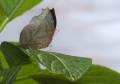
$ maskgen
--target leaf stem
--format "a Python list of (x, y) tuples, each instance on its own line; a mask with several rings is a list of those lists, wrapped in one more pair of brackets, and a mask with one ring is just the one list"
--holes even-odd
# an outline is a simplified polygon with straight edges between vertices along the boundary
[(6, 18), (0, 27), (0, 32), (1, 32), (7, 23), (9, 19), (10, 18)]
[(5, 26), (8, 22), (9, 20), (15, 12), (20, 6), (23, 2), (25, 0), (21, 0), (21, 1), (15, 8), (9, 16), (10, 17), (8, 17), (4, 20), (2, 25), (0, 27), (0, 33), (2, 31)]

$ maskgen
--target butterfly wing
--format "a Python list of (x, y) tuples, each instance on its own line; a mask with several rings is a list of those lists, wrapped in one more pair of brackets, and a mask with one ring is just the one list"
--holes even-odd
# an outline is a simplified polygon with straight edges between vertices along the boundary
[[(49, 44), (51, 43), (54, 32), (56, 28), (55, 26), (56, 24), (56, 17), (54, 18), (50, 10), (47, 8), (48, 9), (43, 9), (43, 12), (38, 16), (33, 17), (29, 24), (23, 28), (23, 29), (20, 34), (20, 44), (23, 46), (31, 48), (38, 49), (48, 47)], [(53, 8), (52, 10), (54, 15), (55, 15), (54, 10)]]

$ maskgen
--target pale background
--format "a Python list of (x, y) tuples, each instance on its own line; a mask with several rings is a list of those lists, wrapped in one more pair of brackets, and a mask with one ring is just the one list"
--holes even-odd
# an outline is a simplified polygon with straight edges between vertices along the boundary
[[(18, 17), (6, 25), (5, 29), (0, 34), (0, 43), (3, 41), (19, 41), (19, 35), (23, 27), (28, 24), (32, 17), (33, 17), (40, 14), (42, 8), (47, 8), (45, 7), (53, 8), (54, 6), (55, 10), (57, 19), (57, 30), (59, 30), (59, 32), (55, 35), (51, 44), (52, 45), (52, 51), (71, 55), (78, 56), (89, 57), (93, 59), (93, 64), (99, 64), (111, 68), (116, 71), (120, 72), (120, 0), (44, 0), (42, 3), (36, 6), (22, 15)], [(45, 50), (50, 50), (50, 47)]]

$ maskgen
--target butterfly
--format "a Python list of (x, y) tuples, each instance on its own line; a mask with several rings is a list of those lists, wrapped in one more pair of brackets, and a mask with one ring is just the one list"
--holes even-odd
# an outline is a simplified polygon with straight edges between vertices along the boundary
[(50, 8), (45, 8), (47, 9), (42, 9), (42, 13), (39, 15), (32, 18), (28, 25), (26, 25), (23, 29), (20, 34), (20, 38), (19, 41), (21, 46), (29, 48), (38, 49), (44, 48), (48, 47), (52, 40), (54, 33), (56, 29), (56, 22), (57, 24), (56, 20), (56, 16), (55, 13), (54, 8), (50, 10), (48, 9)]

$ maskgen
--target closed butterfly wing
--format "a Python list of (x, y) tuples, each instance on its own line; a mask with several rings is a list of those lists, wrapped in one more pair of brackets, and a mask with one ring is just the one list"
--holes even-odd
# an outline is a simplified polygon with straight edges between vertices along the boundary
[(46, 9), (41, 10), (44, 11), (38, 16), (33, 17), (28, 25), (24, 27), (20, 34), (20, 45), (23, 46), (30, 48), (39, 49), (43, 48), (48, 47), (48, 46), (51, 42), (56, 28), (56, 18), (55, 14), (54, 9), (50, 10), (48, 8)]

